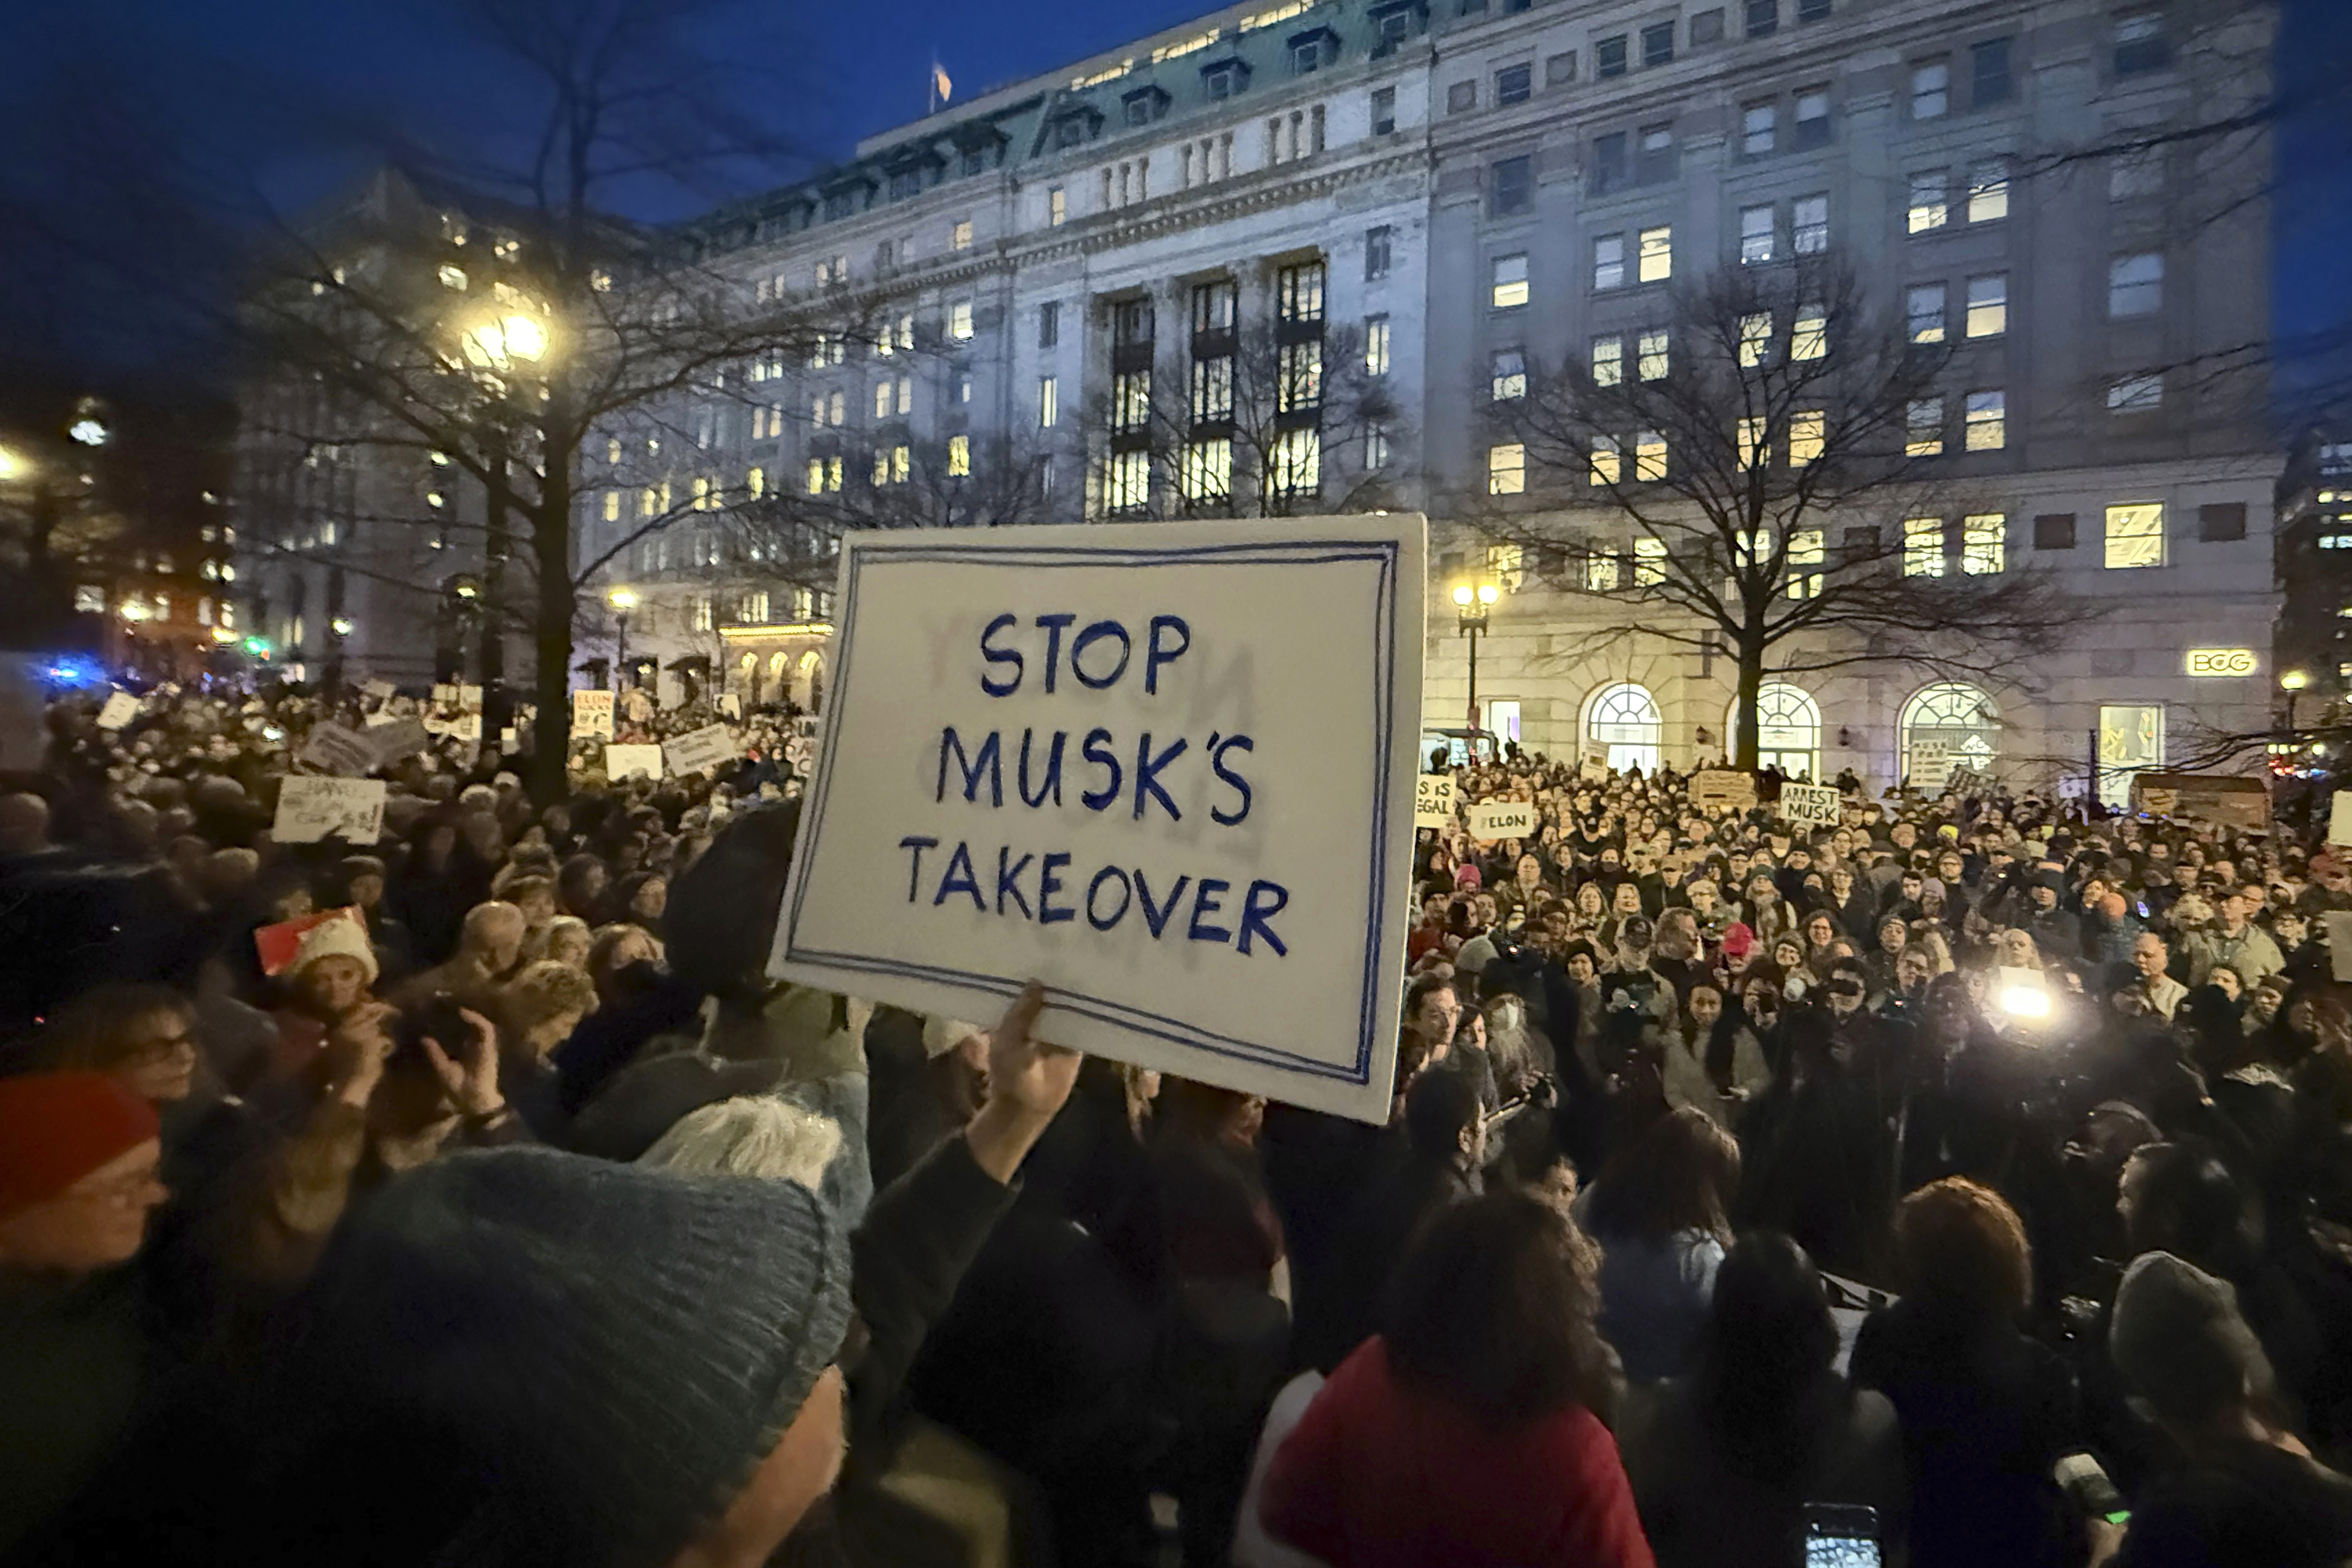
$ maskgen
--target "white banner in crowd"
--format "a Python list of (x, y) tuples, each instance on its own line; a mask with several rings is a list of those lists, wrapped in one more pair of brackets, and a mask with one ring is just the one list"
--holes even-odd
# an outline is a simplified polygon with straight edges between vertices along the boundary
[(609, 739), (614, 735), (614, 700), (613, 692), (602, 690), (576, 690), (572, 694), (572, 710), (571, 732), (573, 737), (593, 736)]
[(1411, 514), (1340, 520), (851, 533), (844, 541), (824, 742), (808, 790), (770, 973), (928, 1012), (987, 1022), (1032, 977), (1048, 987), (1040, 1036), (1058, 1044), (1371, 1121), (1386, 1119), (1393, 1079), (1418, 763), (1425, 523)]
[(679, 777), (706, 769), (716, 769), (740, 758), (742, 752), (730, 729), (723, 723), (713, 723), (662, 743), (662, 751), (670, 775)]
[(272, 831), (273, 840), (281, 843), (315, 843), (335, 835), (351, 844), (372, 845), (378, 842), (388, 786), (382, 780), (289, 775), (283, 779)]
[(1471, 804), (1465, 809), (1465, 823), (1473, 840), (1492, 842), (1507, 838), (1533, 839), (1538, 835), (1540, 826), (1538, 807), (1531, 802), (1499, 800)]
[(656, 780), (663, 777), (663, 748), (657, 744), (619, 744), (604, 748), (604, 763), (607, 777), (615, 782), (629, 776), (643, 776)]
[(96, 722), (100, 730), (117, 731), (128, 725), (138, 716), (141, 705), (138, 698), (117, 690), (110, 694), (101, 709)]
[(2332, 795), (2330, 823), (2326, 842), (2331, 846), (2352, 846), (2352, 791), (2338, 790)]
[(1793, 824), (1835, 826), (1840, 821), (1841, 794), (1834, 786), (1790, 783), (1781, 784), (1779, 799), (1779, 811), (1783, 819)]
[(1444, 828), (1452, 826), (1455, 794), (1454, 781), (1449, 774), (1418, 774), (1415, 783), (1414, 824), (1416, 827)]

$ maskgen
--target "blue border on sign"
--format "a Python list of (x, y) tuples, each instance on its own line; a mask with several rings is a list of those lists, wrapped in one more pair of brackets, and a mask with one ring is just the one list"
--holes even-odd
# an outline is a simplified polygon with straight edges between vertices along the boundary
[[(1380, 961), (1386, 924), (1394, 916), (1386, 895), (1389, 800), (1381, 782), (1391, 754), (1398, 702), (1393, 645), (1402, 545), (1399, 542), (1310, 540), (1150, 548), (1129, 545), (986, 547), (882, 540), (852, 543), (845, 574), (831, 698), (843, 704), (852, 681), (860, 576), (871, 556), (880, 564), (949, 563), (1033, 567), (1187, 564), (1297, 565), (1370, 561), (1377, 567), (1370, 666), (1378, 751), (1372, 781), (1369, 919), (1360, 999), (1357, 1057), (1352, 1068), (1343, 1068), (1088, 994), (1055, 988), (1050, 994), (1054, 1006), (1207, 1053), (1357, 1084), (1369, 1082), (1381, 977)], [(1024, 982), (1004, 976), (803, 946), (797, 939), (808, 883), (799, 879), (785, 921), (782, 959), (961, 985), (1011, 997)], [(803, 805), (807, 837), (800, 854), (813, 866), (838, 750), (823, 748), (813, 788)]]

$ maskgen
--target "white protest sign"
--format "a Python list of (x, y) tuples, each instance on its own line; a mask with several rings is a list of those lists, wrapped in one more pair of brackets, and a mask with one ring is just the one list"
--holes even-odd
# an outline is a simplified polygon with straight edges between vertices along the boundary
[(461, 740), (478, 742), (481, 740), (482, 727), (481, 714), (477, 710), (463, 713), (450, 722), (446, 732)]
[(721, 695), (719, 703), (719, 711), (727, 718), (732, 720), (740, 720), (741, 716), (741, 701), (738, 693), (729, 692)]
[(478, 713), (483, 710), (483, 688), (478, 685), (462, 685), (457, 688), (458, 706), (463, 712)]
[(377, 763), (376, 739), (335, 724), (323, 722), (314, 726), (297, 761), (339, 774), (354, 777), (369, 773)]
[(315, 843), (334, 835), (352, 844), (375, 844), (379, 839), (387, 790), (384, 781), (289, 775), (283, 779), (271, 836), (279, 843)]
[(396, 693), (396, 689), (392, 682), (379, 679), (372, 679), (364, 683), (362, 689), (366, 694), (379, 701), (389, 701)]
[(657, 744), (607, 745), (604, 751), (605, 769), (609, 778), (615, 781), (633, 775), (640, 775), (657, 780), (663, 776), (663, 749)]
[(1534, 803), (1515, 801), (1489, 801), (1470, 804), (1465, 810), (1465, 826), (1473, 839), (1487, 842), (1507, 838), (1528, 839), (1537, 837), (1539, 827), (1538, 811)]
[(2330, 823), (2326, 837), (2327, 844), (2336, 846), (2352, 846), (2352, 791), (2338, 790), (2332, 796)]
[(786, 741), (782, 749), (782, 755), (788, 765), (796, 773), (806, 773), (814, 760), (815, 743), (806, 735), (794, 735)]
[(608, 739), (614, 734), (614, 699), (612, 692), (600, 690), (577, 690), (572, 693), (572, 733), (574, 737), (599, 736)]
[(1418, 745), (1426, 524), (1417, 514), (1331, 520), (853, 533), (844, 538), (824, 742), (807, 792), (770, 973), (950, 1016), (989, 1018), (1032, 977), (1048, 987), (1039, 1035), (1055, 1043), (1375, 1122), (1386, 1120), (1394, 1074)]
[(1423, 773), (1415, 778), (1415, 827), (1444, 828), (1452, 825), (1454, 798), (1454, 781), (1450, 775)]
[(119, 731), (133, 721), (140, 711), (139, 699), (126, 693), (117, 691), (110, 694), (96, 721), (99, 729), (109, 731)]
[(1832, 786), (1790, 783), (1781, 784), (1779, 799), (1779, 811), (1782, 818), (1793, 824), (1836, 826), (1840, 819), (1840, 793)]
[(502, 728), (500, 734), (500, 747), (502, 751), (510, 753), (516, 751), (519, 745), (519, 734), (517, 727), (509, 725)]
[(436, 684), (432, 687), (431, 699), (435, 706), (444, 708), (457, 707), (458, 689), (453, 685)]
[(706, 769), (715, 769), (740, 758), (742, 752), (730, 729), (723, 723), (713, 723), (665, 742), (661, 748), (669, 774), (679, 777)]

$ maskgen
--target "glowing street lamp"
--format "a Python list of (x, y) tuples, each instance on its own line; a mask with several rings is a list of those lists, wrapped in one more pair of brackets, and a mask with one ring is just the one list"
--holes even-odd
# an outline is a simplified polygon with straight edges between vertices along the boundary
[(1475, 731), (1482, 728), (1476, 699), (1476, 668), (1478, 639), (1486, 627), (1489, 608), (1499, 600), (1500, 587), (1490, 582), (1463, 583), (1455, 584), (1451, 595), (1457, 607), (1458, 630), (1469, 638), (1469, 725)]
[(626, 586), (614, 586), (607, 592), (607, 601), (616, 614), (617, 630), (614, 677), (616, 691), (622, 689), (627, 662), (626, 639), (629, 613), (639, 602), (637, 594)]
[(35, 464), (30, 457), (18, 449), (0, 445), (0, 482), (16, 482), (29, 478), (35, 470)]
[(537, 363), (548, 354), (551, 343), (547, 325), (538, 317), (520, 311), (508, 311), (476, 321), (464, 331), (460, 344), (468, 362), (479, 369), (505, 372), (519, 364)]
[(2285, 672), (2280, 678), (2280, 684), (2283, 689), (2290, 692), (2300, 691), (2308, 686), (2310, 679), (2306, 671), (2297, 669)]

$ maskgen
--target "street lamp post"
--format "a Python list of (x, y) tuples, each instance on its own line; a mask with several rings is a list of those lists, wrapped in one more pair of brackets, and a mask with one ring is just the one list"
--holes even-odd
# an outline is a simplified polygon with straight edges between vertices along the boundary
[[(1478, 639), (1486, 627), (1489, 608), (1499, 599), (1499, 588), (1492, 583), (1462, 583), (1455, 585), (1451, 595), (1457, 606), (1458, 631), (1469, 638), (1468, 676), (1468, 722), (1473, 731), (1482, 730), (1476, 693)], [(1475, 735), (1472, 752), (1475, 756)]]
[(614, 689), (617, 694), (625, 679), (628, 615), (638, 602), (638, 597), (630, 588), (615, 587), (608, 591), (607, 601), (616, 613), (617, 635), (614, 671)]
[(2298, 730), (2297, 700), (2301, 691), (2309, 685), (2309, 676), (2305, 670), (2295, 669), (2283, 673), (2279, 679), (2279, 686), (2286, 693), (2287, 713), (2287, 728), (2292, 731)]

